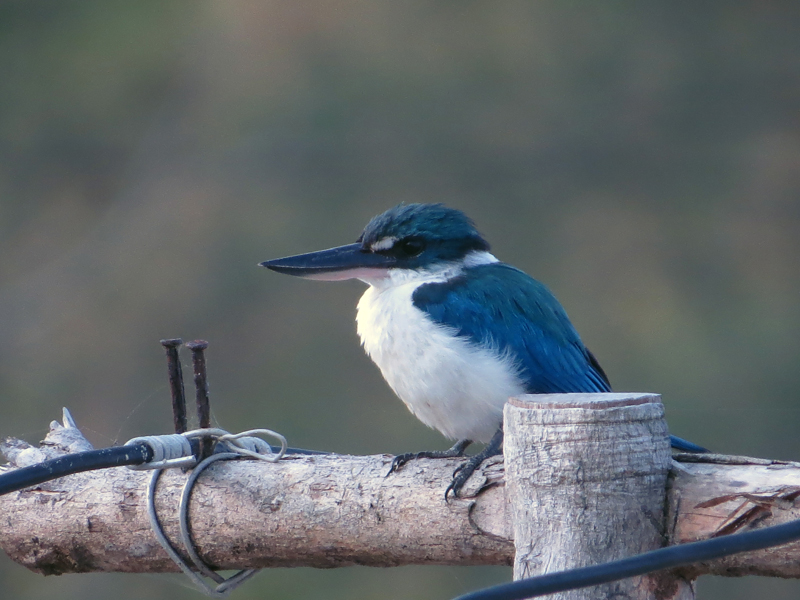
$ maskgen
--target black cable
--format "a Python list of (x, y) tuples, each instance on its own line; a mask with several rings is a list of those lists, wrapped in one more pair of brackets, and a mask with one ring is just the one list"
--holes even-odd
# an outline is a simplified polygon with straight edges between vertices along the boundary
[(764, 529), (663, 548), (612, 562), (555, 573), (495, 586), (460, 596), (453, 600), (519, 600), (607, 583), (626, 578), (724, 557), (741, 552), (758, 550), (780, 545), (800, 539), (800, 519), (788, 523), (770, 527)]
[(153, 459), (153, 451), (149, 446), (142, 444), (133, 444), (69, 454), (33, 465), (0, 474), (0, 495), (2, 495), (64, 476), (85, 471), (121, 466), (143, 464)]
[[(70, 454), (26, 467), (0, 474), (0, 496), (5, 494), (71, 474), (120, 466), (137, 465), (149, 462), (153, 459), (153, 450), (147, 444), (134, 444)], [(320, 455), (331, 454), (326, 452), (294, 448), (287, 448), (287, 454), (312, 455)], [(196, 440), (192, 440), (193, 448), (197, 444)], [(277, 453), (279, 449), (272, 448)]]

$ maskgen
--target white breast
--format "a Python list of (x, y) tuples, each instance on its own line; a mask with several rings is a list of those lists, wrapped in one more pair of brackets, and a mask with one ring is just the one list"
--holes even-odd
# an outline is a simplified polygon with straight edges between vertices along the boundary
[(463, 338), (455, 336), (452, 329), (437, 324), (413, 305), (411, 295), (418, 286), (433, 281), (443, 281), (454, 274), (441, 272), (421, 278), (416, 273), (395, 271), (391, 277), (381, 281), (373, 281), (358, 303), (357, 316), (357, 330), (366, 352), (378, 366), (387, 382), (415, 416), (428, 426), (435, 428), (451, 439), (467, 439), (487, 443), (502, 422), (502, 408), (508, 397), (525, 392), (512, 360), (491, 349), (480, 348)]

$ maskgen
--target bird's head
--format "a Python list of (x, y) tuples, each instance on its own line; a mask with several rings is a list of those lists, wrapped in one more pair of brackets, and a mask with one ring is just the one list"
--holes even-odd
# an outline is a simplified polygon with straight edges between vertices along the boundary
[(259, 264), (277, 272), (314, 279), (333, 281), (356, 278), (370, 282), (387, 277), (392, 270), (427, 271), (443, 266), (462, 263), (475, 253), (488, 252), (489, 246), (476, 229), (472, 221), (463, 212), (437, 204), (400, 204), (373, 218), (367, 225), (356, 243), (320, 251), (267, 261)]

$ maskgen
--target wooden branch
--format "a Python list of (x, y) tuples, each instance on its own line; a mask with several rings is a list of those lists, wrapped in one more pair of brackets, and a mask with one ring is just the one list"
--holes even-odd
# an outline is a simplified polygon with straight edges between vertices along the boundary
[[(466, 491), (491, 486), (477, 498), (445, 502), (444, 494), (458, 460), (417, 460), (387, 478), (391, 456), (331, 456), (289, 457), (274, 464), (257, 461), (231, 461), (213, 464), (198, 480), (190, 502), (190, 525), (199, 554), (208, 564), (221, 569), (296, 566), (332, 567), (352, 565), (393, 566), (405, 564), (510, 564), (514, 547), (505, 530), (503, 487), (490, 487), (502, 477), (502, 460), (487, 463)], [(13, 560), (43, 574), (98, 571), (157, 572), (177, 570), (151, 532), (146, 509), (147, 486), (151, 473), (118, 468), (70, 476), (1, 497), (0, 545)], [(163, 474), (157, 490), (156, 508), (169, 539), (178, 541), (177, 510), (186, 474), (174, 468)], [(27, 452), (17, 446), (11, 456)]]
[[(679, 459), (693, 461), (677, 463), (671, 474), (668, 490), (668, 533), (671, 544), (680, 544), (717, 536), (782, 524), (800, 518), (800, 463), (718, 455), (680, 455)], [(800, 543), (793, 543), (760, 551), (744, 553), (705, 563), (700, 563), (684, 571), (689, 579), (704, 574), (727, 576), (758, 575), (800, 579)]]
[[(468, 498), (444, 503), (444, 493), (457, 460), (421, 460), (410, 463), (398, 473), (386, 478), (389, 456), (336, 456), (293, 457), (272, 465), (246, 461), (219, 463), (201, 476), (192, 499), (190, 516), (193, 534), (202, 558), (218, 568), (285, 566), (316, 566), (430, 564), (512, 564), (514, 556), (513, 536), (506, 508), (502, 459), (491, 461), (467, 485)], [(119, 468), (71, 476), (0, 497), (0, 547), (15, 561), (35, 571), (47, 574), (98, 571), (161, 572), (177, 570), (153, 537), (146, 514), (146, 492), (149, 473)], [(701, 458), (709, 463), (673, 463), (668, 486), (667, 536), (671, 544), (704, 539), (726, 527), (741, 530), (759, 528), (800, 518), (800, 507), (793, 494), (800, 489), (800, 464), (710, 455)], [(684, 573), (688, 579), (702, 574), (800, 577), (800, 544), (740, 555), (701, 565)], [(185, 474), (172, 470), (163, 476), (157, 492), (157, 509), (170, 539), (177, 540), (176, 510)], [(79, 444), (54, 445), (52, 433), (43, 449), (6, 441), (3, 451), (17, 465), (31, 464)]]

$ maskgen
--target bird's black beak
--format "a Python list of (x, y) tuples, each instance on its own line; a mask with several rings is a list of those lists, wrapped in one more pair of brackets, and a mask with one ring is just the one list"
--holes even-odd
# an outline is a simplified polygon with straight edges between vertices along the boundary
[(367, 280), (385, 277), (390, 267), (394, 265), (395, 259), (391, 257), (365, 250), (360, 243), (356, 243), (325, 250), (265, 261), (259, 265), (280, 273), (312, 279), (333, 281), (357, 278)]

